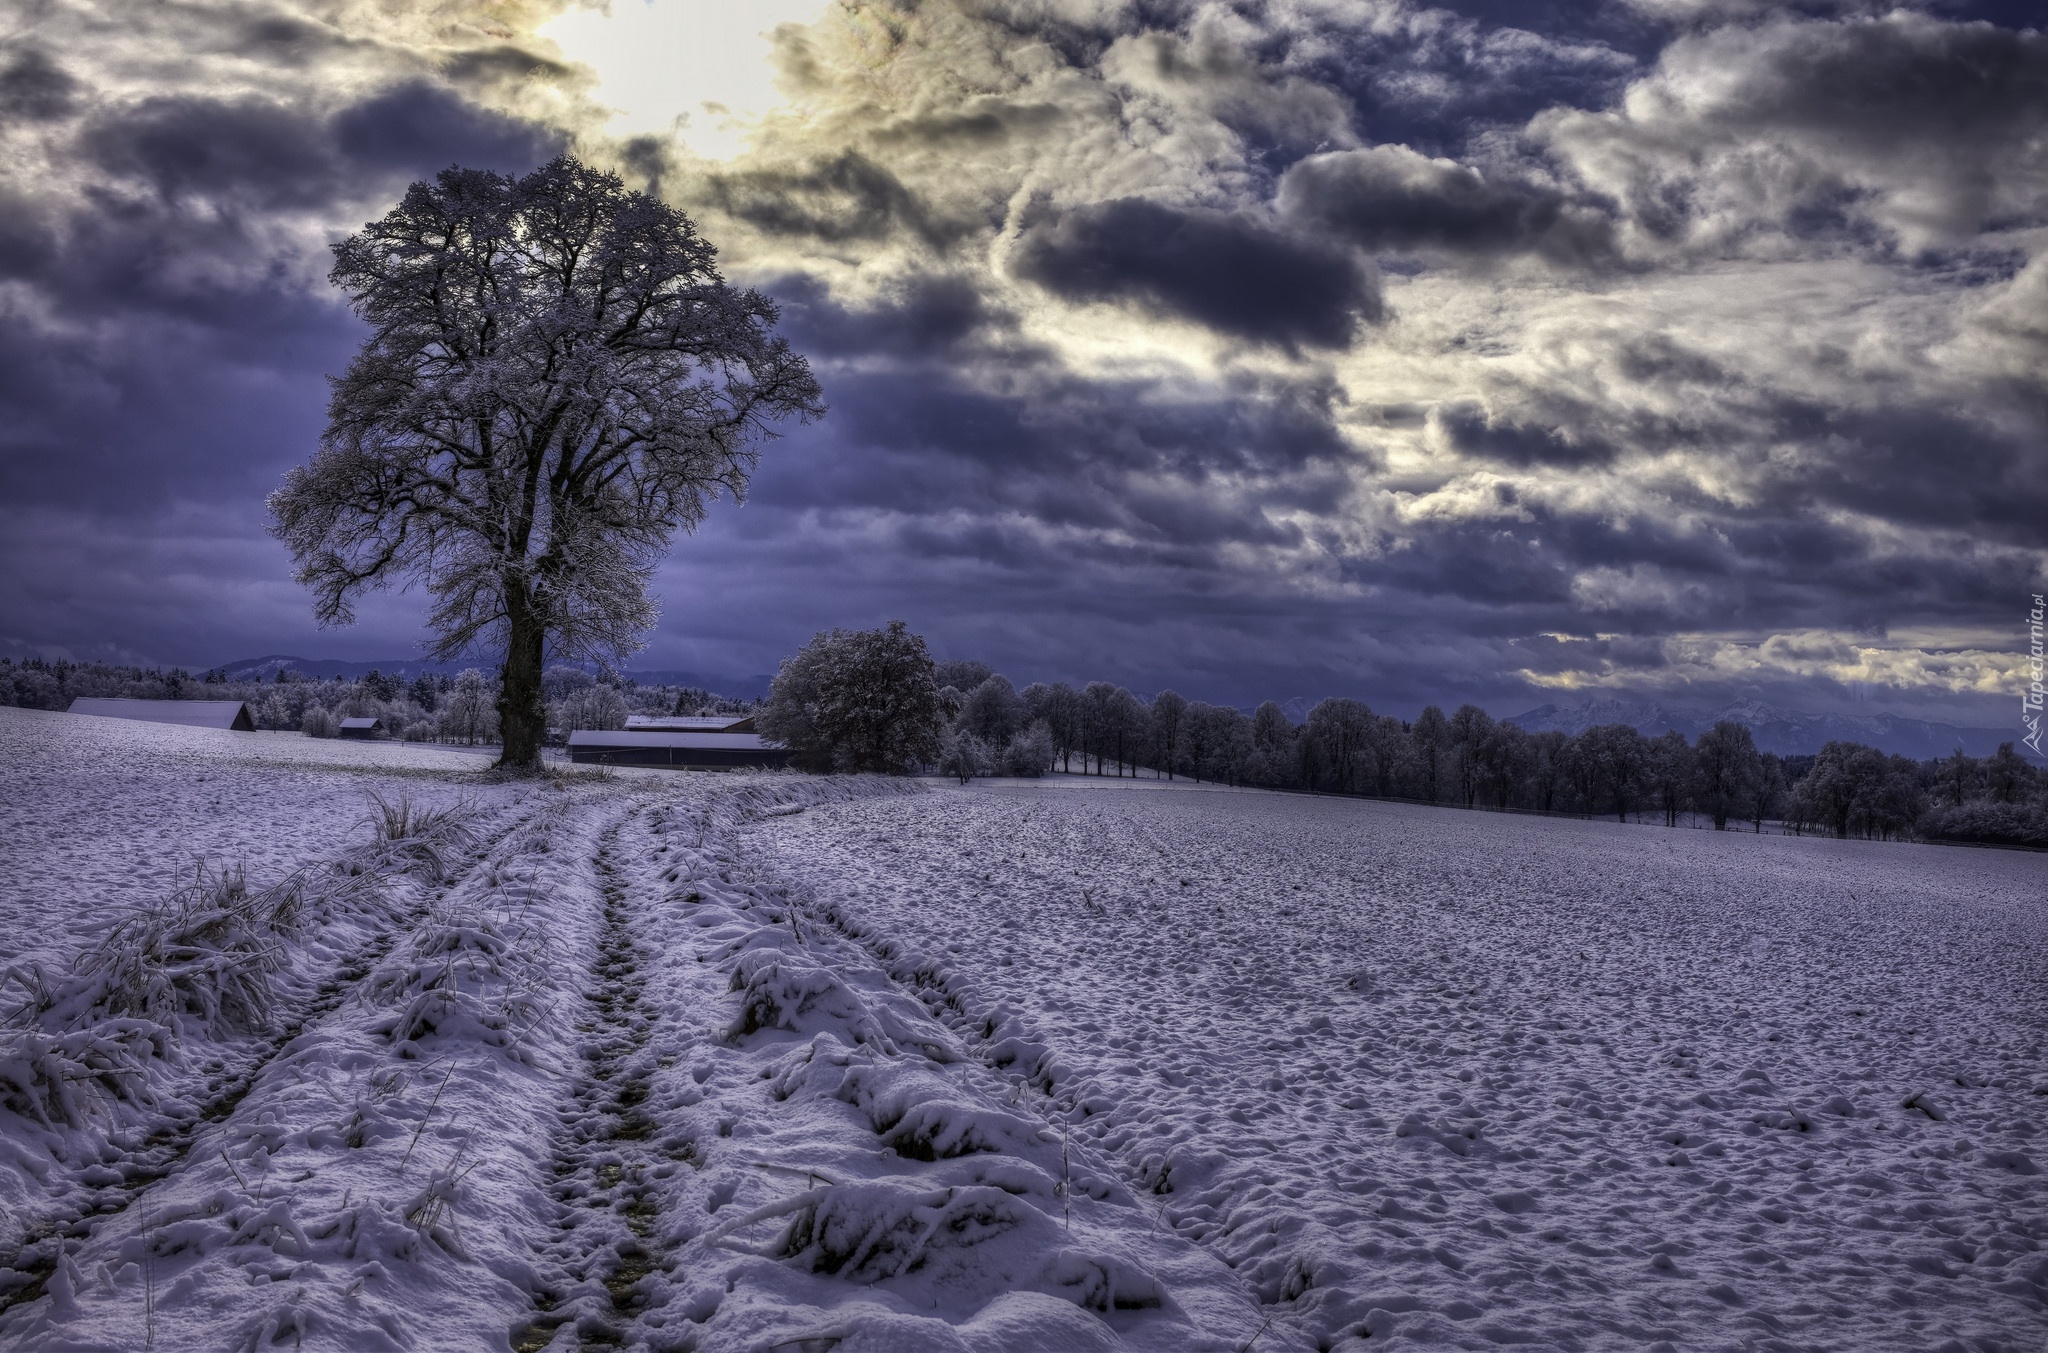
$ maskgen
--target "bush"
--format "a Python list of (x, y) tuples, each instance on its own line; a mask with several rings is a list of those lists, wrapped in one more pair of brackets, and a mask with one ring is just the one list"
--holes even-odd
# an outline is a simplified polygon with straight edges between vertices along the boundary
[(1056, 748), (1049, 724), (1040, 719), (1014, 735), (1004, 749), (1001, 759), (1001, 769), (1005, 775), (1034, 778), (1050, 773), (1056, 757)]
[(475, 810), (465, 802), (432, 810), (416, 803), (406, 794), (393, 802), (372, 790), (367, 795), (368, 811), (362, 821), (371, 831), (374, 843), (359, 859), (380, 869), (416, 873), (438, 883), (450, 876), (455, 862), (464, 854), (475, 850), (480, 841), (470, 823)]
[(976, 734), (956, 729), (945, 738), (939, 764), (944, 773), (957, 777), (963, 785), (976, 776), (989, 774), (993, 767), (988, 748)]
[(437, 736), (437, 728), (434, 721), (423, 719), (407, 725), (403, 730), (402, 737), (405, 742), (433, 742)]
[(301, 722), (301, 731), (308, 736), (318, 738), (333, 738), (338, 736), (339, 726), (332, 714), (323, 707), (316, 705), (307, 707)]

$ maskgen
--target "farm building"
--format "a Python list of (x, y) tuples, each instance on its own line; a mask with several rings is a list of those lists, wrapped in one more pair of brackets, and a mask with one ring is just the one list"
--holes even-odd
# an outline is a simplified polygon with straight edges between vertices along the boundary
[(568, 745), (572, 761), (587, 764), (649, 766), (701, 770), (722, 770), (746, 768), (780, 768), (787, 764), (788, 750), (749, 732), (628, 729), (624, 731), (577, 730), (569, 735)]
[(715, 732), (753, 732), (752, 716), (728, 714), (691, 716), (627, 715), (626, 731)]
[(340, 720), (338, 728), (338, 736), (347, 739), (372, 739), (381, 736), (384, 731), (384, 727), (379, 719), (372, 717), (351, 717)]
[(78, 697), (69, 706), (68, 713), (235, 731), (256, 731), (244, 701), (215, 701)]

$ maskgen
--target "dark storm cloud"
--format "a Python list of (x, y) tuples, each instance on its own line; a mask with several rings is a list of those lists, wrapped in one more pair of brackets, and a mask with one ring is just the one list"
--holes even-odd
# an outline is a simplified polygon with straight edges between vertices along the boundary
[(1448, 253), (1476, 258), (1529, 253), (1559, 264), (1586, 266), (1610, 262), (1616, 253), (1611, 222), (1595, 206), (1571, 204), (1560, 192), (1542, 186), (1490, 180), (1469, 166), (1424, 157), (1402, 146), (1384, 146), (1319, 155), (1293, 165), (1281, 179), (1277, 203), (1285, 216), (1376, 253)]
[(2043, 459), (2037, 428), (2003, 429), (1950, 409), (1912, 405), (1898, 408), (1874, 400), (1870, 408), (1812, 410), (1823, 429), (1809, 463), (1786, 473), (1778, 488), (1785, 497), (1800, 495), (1832, 507), (1846, 507), (1901, 524), (1968, 532), (1986, 540), (2031, 547), (2042, 540), (2042, 520), (2048, 516), (2048, 462)]
[(0, 119), (17, 119), (40, 122), (61, 119), (73, 111), (79, 84), (48, 54), (34, 47), (26, 47), (0, 58)]
[[(1179, 395), (1142, 381), (1112, 382), (1052, 374), (1025, 381), (1009, 392), (986, 391), (941, 371), (927, 369), (859, 375), (844, 372), (828, 376), (828, 388), (847, 434), (872, 447), (935, 454), (991, 475), (990, 482), (1003, 494), (1038, 483), (1086, 485), (1096, 477), (1156, 476), (1194, 483), (1231, 478), (1286, 478), (1322, 464), (1359, 460), (1333, 426), (1332, 390), (1307, 381)], [(892, 494), (925, 492), (916, 482), (886, 490)], [(1092, 511), (1114, 511), (1114, 499), (1093, 504)]]
[(794, 344), (815, 360), (880, 355), (901, 359), (944, 361), (975, 356), (997, 337), (1012, 338), (1016, 325), (1015, 317), (995, 308), (975, 280), (961, 275), (918, 273), (899, 281), (871, 303), (851, 308), (834, 300), (828, 287), (818, 279), (800, 275), (765, 280), (762, 285), (782, 307), (782, 327)]
[(1028, 229), (1012, 257), (1013, 272), (1067, 299), (1086, 301), (1131, 300), (1253, 342), (1333, 348), (1349, 345), (1360, 323), (1378, 320), (1384, 312), (1374, 277), (1357, 259), (1340, 249), (1293, 237), (1237, 214), (1175, 208), (1136, 197), (1067, 210), (1053, 223)]
[(954, 233), (933, 220), (921, 202), (890, 171), (855, 151), (818, 159), (799, 169), (779, 169), (710, 176), (706, 194), (719, 209), (771, 235), (805, 237), (828, 242), (881, 239), (903, 230), (934, 244), (942, 244)]
[(1462, 454), (1522, 468), (1534, 466), (1583, 466), (1610, 462), (1616, 454), (1615, 446), (1553, 427), (1493, 418), (1482, 405), (1467, 401), (1447, 405), (1438, 411), (1438, 418), (1452, 445)]
[(415, 80), (323, 117), (275, 99), (250, 98), (228, 101), (188, 96), (149, 99), (102, 115), (82, 130), (79, 148), (107, 175), (144, 181), (163, 198), (233, 199), (256, 209), (303, 209), (359, 199), (454, 163), (506, 172), (530, 167), (562, 149), (560, 134), (471, 106), (450, 90)]

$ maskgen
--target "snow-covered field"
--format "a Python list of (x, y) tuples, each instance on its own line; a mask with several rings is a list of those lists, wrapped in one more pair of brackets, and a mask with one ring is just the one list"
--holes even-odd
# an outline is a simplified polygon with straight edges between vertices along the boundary
[[(1055, 1350), (1537, 1345), (1561, 1348), (2039, 1348), (2048, 1329), (2043, 937), (2048, 858), (1544, 821), (1142, 783), (945, 786), (784, 776), (572, 775), (507, 786), (459, 754), (86, 720), (0, 709), (0, 967), (0, 1346), (18, 1348)], [(414, 812), (379, 832), (365, 814), (369, 790)]]
[(252, 874), (273, 874), (341, 847), (364, 812), (366, 790), (443, 805), (461, 797), (496, 808), (517, 796), (512, 789), (474, 784), (478, 758), (455, 749), (310, 739), (300, 734), (265, 732), (229, 736), (215, 731), (0, 707), (0, 861), (0, 967), (33, 949), (62, 940), (51, 928), (93, 927), (171, 889), (196, 857), (243, 860)]
[(807, 907), (836, 918), (989, 1058), (1074, 1117), (1080, 1139), (1177, 1233), (1223, 1259), (1275, 1318), (1276, 1345), (1607, 1348), (2042, 1349), (2048, 1337), (2048, 857), (1506, 817), (1377, 803), (1054, 781), (831, 806), (751, 829), (748, 845)]

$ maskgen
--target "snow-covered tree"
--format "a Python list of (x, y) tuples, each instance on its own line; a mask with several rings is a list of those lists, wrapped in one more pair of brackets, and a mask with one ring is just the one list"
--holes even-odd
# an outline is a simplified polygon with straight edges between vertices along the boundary
[(1234, 784), (1242, 782), (1253, 753), (1250, 719), (1237, 709), (1203, 702), (1190, 702), (1183, 722), (1187, 767), (1196, 778)]
[(922, 637), (909, 633), (903, 621), (892, 621), (882, 630), (821, 632), (797, 654), (783, 662), (756, 721), (761, 734), (790, 748), (792, 763), (804, 770), (901, 773), (938, 758), (942, 722), (933, 665)]
[(1155, 696), (1148, 710), (1148, 738), (1154, 767), (1164, 769), (1169, 779), (1173, 777), (1184, 755), (1185, 725), (1188, 703), (1184, 697), (1169, 689)]
[(1748, 726), (1724, 719), (1699, 736), (1694, 750), (1694, 799), (1709, 815), (1716, 830), (1725, 830), (1729, 819), (1753, 800), (1764, 770)]
[(1029, 709), (1010, 682), (999, 674), (992, 674), (967, 692), (958, 716), (959, 727), (974, 735), (991, 748), (1004, 746), (1029, 719)]
[(1309, 713), (1302, 733), (1312, 753), (1313, 786), (1343, 793), (1356, 792), (1365, 787), (1365, 755), (1374, 716), (1369, 707), (1353, 698), (1334, 697), (1321, 700)]
[(451, 689), (443, 696), (436, 714), (441, 737), (473, 745), (479, 741), (487, 741), (496, 734), (495, 693), (483, 673), (473, 668), (460, 673)]
[(1645, 769), (1645, 781), (1663, 815), (1666, 826), (1676, 826), (1681, 812), (1689, 800), (1696, 775), (1696, 758), (1694, 750), (1683, 734), (1675, 730), (1669, 730), (1649, 742), (1649, 753)]
[(445, 659), (486, 641), (504, 649), (498, 708), (506, 766), (535, 767), (545, 727), (540, 676), (546, 654), (607, 659), (633, 650), (656, 613), (645, 586), (676, 531), (694, 529), (718, 493), (743, 494), (761, 442), (779, 419), (821, 414), (820, 392), (804, 360), (771, 332), (777, 311), (762, 294), (730, 288), (715, 268), (713, 250), (683, 213), (565, 156), (522, 178), (457, 168), (412, 186), (397, 209), (337, 245), (331, 278), (373, 331), (334, 389), (320, 450), (270, 497), (274, 533), (289, 546), (323, 623), (349, 623), (362, 592), (398, 581), (422, 584), (433, 597), (434, 654)]
[(939, 768), (948, 775), (957, 777), (963, 785), (976, 776), (989, 774), (995, 767), (988, 745), (976, 734), (963, 728), (956, 728), (947, 732), (943, 738), (939, 761)]
[(1269, 700), (1259, 705), (1252, 718), (1252, 735), (1255, 755), (1248, 774), (1256, 783), (1272, 786), (1286, 786), (1295, 783), (1298, 775), (1299, 749), (1297, 730), (1277, 703)]
[(1611, 806), (1618, 821), (1626, 821), (1629, 813), (1640, 807), (1650, 758), (1650, 743), (1637, 729), (1625, 724), (1608, 724), (1587, 729), (1576, 739), (1577, 753), (1588, 770), (1592, 792), (1596, 802)]
[(1003, 752), (1001, 769), (1004, 775), (1035, 778), (1046, 775), (1053, 767), (1057, 754), (1051, 730), (1045, 721), (1039, 720), (1012, 736)]
[(629, 709), (623, 694), (615, 686), (593, 683), (572, 692), (552, 706), (552, 725), (565, 730), (619, 730), (625, 727)]
[(1411, 754), (1419, 797), (1430, 803), (1438, 802), (1445, 788), (1445, 774), (1451, 750), (1447, 721), (1439, 707), (1430, 704), (1421, 711), (1411, 730)]
[[(1042, 721), (1047, 725), (1062, 772), (1071, 772), (1071, 755), (1081, 749), (1086, 726), (1083, 698), (1064, 681), (1052, 684), (1032, 683), (1022, 694), (1034, 721)], [(1084, 750), (1084, 774), (1086, 766)]]
[(1473, 751), (1479, 793), (1482, 800), (1503, 811), (1521, 798), (1534, 770), (1536, 754), (1533, 741), (1526, 731), (1512, 722), (1489, 720)]

